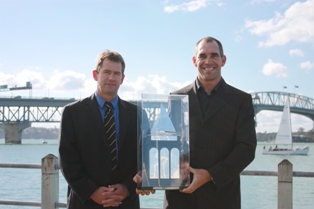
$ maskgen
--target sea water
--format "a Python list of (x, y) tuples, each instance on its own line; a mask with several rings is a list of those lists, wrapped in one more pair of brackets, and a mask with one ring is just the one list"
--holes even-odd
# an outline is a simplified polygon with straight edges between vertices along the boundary
[[(0, 168), (0, 200), (7, 200), (41, 202), (41, 169)], [(241, 176), (241, 185), (242, 209), (273, 209), (277, 208), (277, 177), (273, 176)], [(46, 140), (48, 144), (43, 144), (41, 140), (22, 140), (22, 144), (18, 145), (10, 145), (4, 143), (4, 139), (0, 139), (0, 163), (25, 164), (41, 164), (41, 159), (47, 155), (51, 154), (58, 156), (58, 140)], [(274, 171), (278, 171), (278, 164), (285, 159), (289, 160), (293, 165), (293, 171), (314, 172), (314, 143), (309, 143), (310, 149), (308, 156), (288, 156), (262, 155), (263, 146), (269, 146), (274, 144), (258, 143), (256, 151), (256, 159), (244, 170)], [(293, 177), (293, 209), (314, 209), (314, 177)], [(159, 190), (153, 195), (140, 197), (141, 203), (141, 207), (162, 208), (163, 205), (164, 191)], [(59, 180), (59, 202), (66, 203), (66, 198), (67, 184), (60, 171)], [(0, 205), (0, 209), (19, 209), (23, 208), (28, 209), (32, 208), (36, 209), (40, 207), (17, 206)], [(300, 143), (295, 146), (303, 146), (307, 144)]]

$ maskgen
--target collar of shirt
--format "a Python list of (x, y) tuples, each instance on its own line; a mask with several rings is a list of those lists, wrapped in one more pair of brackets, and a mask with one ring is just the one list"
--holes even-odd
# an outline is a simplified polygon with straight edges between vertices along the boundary
[[(104, 108), (104, 103), (105, 105), (106, 100), (105, 100), (96, 93), (98, 92), (95, 92), (95, 95), (99, 108), (102, 109)], [(117, 109), (118, 101), (118, 96), (117, 96), (111, 101), (110, 101), (115, 111)]]
[[(116, 132), (116, 136), (118, 140), (119, 134), (119, 113), (118, 100), (118, 96), (116, 96), (111, 102), (113, 106), (113, 111), (115, 120)], [(95, 92), (95, 95), (98, 105), (102, 120), (102, 122), (104, 122), (104, 118), (106, 109), (107, 109), (104, 104), (105, 104), (106, 101)]]
[[(199, 81), (197, 77), (196, 79), (196, 83), (195, 81), (196, 85), (196, 88), (198, 92), (206, 93), (207, 94), (205, 91), (204, 87), (202, 85)], [(223, 80), (223, 78), (221, 78), (219, 82), (213, 89), (210, 94), (211, 95), (217, 92), (219, 88), (220, 87)]]

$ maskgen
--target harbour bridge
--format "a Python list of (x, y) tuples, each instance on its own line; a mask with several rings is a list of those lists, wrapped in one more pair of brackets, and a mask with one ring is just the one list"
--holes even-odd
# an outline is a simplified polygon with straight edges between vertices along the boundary
[[(5, 130), (5, 143), (12, 143), (21, 144), (21, 139), (22, 131), (31, 126), (31, 123), (43, 123), (60, 122), (63, 107), (67, 104), (75, 101), (75, 98), (64, 99), (43, 97), (45, 98), (26, 98), (19, 96), (6, 98), (0, 98), (0, 128)], [(299, 114), (307, 117), (314, 121), (314, 99), (302, 95), (284, 92), (251, 92), (255, 115), (263, 110), (282, 111), (287, 98), (290, 102), (290, 109), (292, 113)], [(147, 112), (150, 119), (154, 118), (160, 107), (152, 105), (151, 107), (145, 109)], [(137, 104), (138, 101), (131, 101), (129, 102)]]
[(282, 92), (277, 92), (273, 91), (275, 92), (255, 92), (251, 93), (252, 97), (255, 114), (255, 115), (261, 111), (263, 110), (282, 111), (286, 101), (289, 100), (290, 108), (290, 112), (293, 113), (305, 116), (309, 118), (313, 121), (314, 121), (314, 99), (301, 95), (292, 93)]

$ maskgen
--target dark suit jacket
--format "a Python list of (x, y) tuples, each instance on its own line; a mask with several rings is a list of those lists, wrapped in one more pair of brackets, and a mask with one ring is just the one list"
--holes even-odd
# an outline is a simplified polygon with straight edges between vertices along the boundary
[(240, 191), (240, 173), (255, 157), (256, 140), (254, 112), (251, 95), (241, 91), (227, 84), (223, 81), (209, 108), (207, 115), (203, 119), (202, 115), (200, 105), (196, 91), (195, 82), (173, 93), (174, 94), (185, 94), (189, 95), (189, 111), (190, 133), (190, 166), (197, 169), (207, 169), (214, 179), (202, 186), (191, 194), (185, 194), (178, 191), (166, 191), (166, 199), (169, 205), (168, 208), (173, 209), (208, 209), (234, 209), (241, 208)]
[(68, 208), (75, 209), (92, 209), (103, 208), (102, 205), (98, 205), (89, 198), (100, 186), (106, 186), (119, 183), (125, 185), (129, 192), (129, 197), (126, 198), (118, 208), (129, 209), (135, 209), (139, 208), (139, 198), (135, 191), (136, 185), (132, 180), (136, 173), (137, 169), (137, 122), (137, 106), (119, 99), (118, 103), (119, 107), (119, 111), (120, 131), (118, 145), (119, 152), (117, 170), (111, 174), (111, 163), (107, 140), (105, 138), (105, 133), (101, 116), (94, 93), (92, 96), (65, 106), (62, 116), (59, 143), (59, 153), (61, 170), (68, 184)]

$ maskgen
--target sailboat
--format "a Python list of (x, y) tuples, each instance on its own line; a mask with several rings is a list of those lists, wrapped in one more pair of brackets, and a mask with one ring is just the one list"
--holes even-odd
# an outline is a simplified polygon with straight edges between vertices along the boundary
[[(268, 150), (264, 145), (263, 151), (263, 154), (280, 155), (307, 155), (309, 151), (309, 146), (305, 146), (301, 148), (297, 147), (293, 148), (292, 134), (291, 121), (290, 110), (289, 99), (287, 99), (287, 100), (284, 107), (280, 125), (279, 127), (278, 134), (277, 132), (275, 143), (276, 141), (276, 146), (275, 148), (271, 148), (271, 146)], [(277, 145), (290, 145), (290, 148), (284, 147), (286, 148), (278, 148)]]

